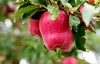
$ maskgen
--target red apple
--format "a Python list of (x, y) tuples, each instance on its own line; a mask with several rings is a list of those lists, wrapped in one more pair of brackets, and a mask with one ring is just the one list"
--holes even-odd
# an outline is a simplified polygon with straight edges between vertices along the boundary
[(29, 21), (29, 23), (28, 28), (30, 32), (33, 36), (36, 35), (40, 36), (41, 38), (41, 34), (39, 28), (39, 20), (35, 20), (30, 18)]
[(80, 6), (79, 10), (82, 14), (84, 7), (84, 6)]
[(88, 0), (89, 5), (90, 4), (94, 3), (94, 0)]
[(15, 11), (14, 8), (10, 7), (10, 5), (6, 4), (5, 7), (7, 12), (10, 13), (14, 12)]
[(3, 12), (3, 15), (9, 18), (9, 14), (14, 12), (16, 8), (17, 7), (12, 7), (8, 4), (5, 4), (3, 7), (2, 12), (3, 10), (2, 14)]
[(43, 38), (44, 44), (48, 50), (55, 50), (56, 48), (60, 48), (61, 50), (65, 52), (65, 51), (69, 51), (71, 49), (73, 42), (73, 37), (72, 32), (69, 26), (69, 20), (68, 15), (64, 12), (66, 11), (60, 10), (58, 12), (58, 18), (57, 16), (56, 20), (52, 20), (50, 17), (50, 13), (47, 11), (41, 15), (43, 16), (40, 17), (40, 21), (39, 25), (41, 34)]
[(16, 7), (11, 7), (10, 5), (6, 4), (5, 3), (4, 10), (6, 14), (6, 15), (10, 13), (13, 13), (14, 12)]
[(76, 58), (69, 56), (71, 57), (65, 57), (63, 60), (62, 58), (61, 64), (78, 64), (78, 62)]

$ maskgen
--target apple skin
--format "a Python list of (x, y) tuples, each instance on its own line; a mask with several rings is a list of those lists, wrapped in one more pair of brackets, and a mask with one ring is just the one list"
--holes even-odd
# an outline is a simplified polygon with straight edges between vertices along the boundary
[(84, 6), (80, 6), (79, 10), (82, 14), (84, 7)]
[(88, 3), (91, 4), (95, 2), (94, 0), (88, 0)]
[(69, 18), (67, 14), (64, 12), (66, 11), (60, 10), (58, 12), (58, 18), (57, 16), (56, 20), (52, 20), (50, 17), (50, 13), (47, 11), (41, 15), (43, 16), (40, 17), (40, 21), (39, 26), (41, 34), (43, 38), (44, 44), (48, 50), (55, 50), (56, 48), (60, 48), (61, 50), (65, 52), (70, 50), (72, 47), (73, 41), (73, 37), (72, 32), (69, 26)]
[(10, 5), (6, 4), (4, 6), (4, 12), (5, 16), (8, 16), (9, 14), (14, 12), (16, 7), (11, 7)]
[(29, 22), (29, 23), (28, 27), (29, 31), (31, 34), (31, 35), (35, 36), (33, 35), (39, 35), (37, 36), (41, 37), (41, 34), (39, 28), (39, 20), (31, 19), (30, 17)]
[(62, 58), (61, 64), (78, 64), (78, 63), (77, 59), (71, 56), (67, 57), (66, 56), (63, 60)]
[(7, 13), (11, 13), (15, 11), (15, 9), (10, 7), (10, 5), (6, 4), (5, 6)]

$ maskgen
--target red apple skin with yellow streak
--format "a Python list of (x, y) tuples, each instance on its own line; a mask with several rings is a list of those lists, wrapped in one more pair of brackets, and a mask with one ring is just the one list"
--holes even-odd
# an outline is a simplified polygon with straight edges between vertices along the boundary
[(37, 36), (41, 37), (41, 34), (39, 28), (39, 20), (35, 20), (30, 18), (29, 21), (28, 27), (30, 34), (34, 36), (35, 35), (39, 35)]
[(72, 32), (69, 26), (69, 18), (67, 14), (66, 15), (65, 11), (61, 10), (58, 11), (58, 15), (56, 19), (57, 20), (53, 20), (50, 18), (50, 14), (47, 10), (45, 13), (43, 13), (40, 19), (40, 21), (39, 25), (41, 34), (43, 38), (44, 44), (48, 50), (55, 50), (56, 48), (60, 48), (61, 50), (65, 52), (70, 50), (72, 46), (73, 42), (73, 37)]
[(67, 57), (66, 56), (63, 60), (62, 58), (61, 64), (78, 64), (78, 63), (77, 59), (71, 56)]

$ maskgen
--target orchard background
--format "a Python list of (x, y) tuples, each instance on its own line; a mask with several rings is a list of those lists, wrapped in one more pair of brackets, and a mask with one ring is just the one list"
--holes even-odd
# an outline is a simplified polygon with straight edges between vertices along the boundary
[[(0, 64), (100, 64), (100, 0), (0, 0)], [(50, 38), (54, 35), (54, 40)], [(60, 32), (58, 33), (57, 31), (59, 30)], [(67, 49), (71, 48), (70, 49), (70, 50)], [(49, 24), (46, 23), (48, 22)], [(64, 43), (65, 41), (65, 45)]]

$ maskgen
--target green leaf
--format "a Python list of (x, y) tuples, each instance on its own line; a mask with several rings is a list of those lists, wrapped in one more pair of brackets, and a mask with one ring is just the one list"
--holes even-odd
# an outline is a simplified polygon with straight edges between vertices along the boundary
[(40, 2), (37, 0), (29, 0), (32, 4), (36, 5), (40, 5)]
[(14, 2), (14, 5), (20, 5), (24, 3), (25, 2)]
[(34, 9), (36, 10), (32, 10), (23, 14), (22, 19), (23, 20), (25, 20), (33, 16), (39, 9)]
[(4, 21), (6, 18), (4, 15), (0, 14), (0, 21)]
[(78, 18), (74, 16), (70, 15), (69, 22), (70, 20), (70, 25), (71, 29), (73, 25), (77, 30), (77, 28), (80, 23), (80, 22), (79, 18)]
[(47, 1), (45, 0), (29, 0), (32, 4), (37, 5), (42, 5), (47, 4)]
[(31, 3), (26, 1), (27, 2), (23, 2), (20, 6), (19, 9), (22, 8), (27, 7), (25, 6), (33, 5)]
[(3, 1), (3, 3), (7, 3), (9, 0), (1, 0), (1, 3)]
[(53, 5), (48, 5), (47, 8), (50, 13), (50, 16), (52, 20), (55, 20), (57, 18), (58, 14), (59, 6), (58, 5), (52, 6)]
[(62, 52), (60, 51), (62, 55), (67, 57), (68, 56), (72, 56), (77, 57), (77, 48), (75, 47), (73, 47), (71, 51), (67, 52)]
[(85, 36), (85, 31), (83, 25), (80, 24), (78, 27), (78, 32), (74, 32), (76, 31), (73, 29), (72, 29), (75, 40), (76, 47), (80, 50), (86, 51), (85, 46), (84, 48), (85, 40), (81, 38), (84, 36)]
[(79, 0), (75, 0), (76, 5), (77, 4), (80, 4), (82, 2)]
[(68, 0), (69, 3), (73, 6), (75, 6), (75, 0)]
[(16, 13), (15, 11), (14, 18), (17, 18), (23, 14), (30, 11), (34, 9), (39, 8), (39, 6), (36, 6), (30, 5), (23, 8), (20, 8)]
[(67, 8), (72, 8), (71, 4), (67, 2), (69, 1), (65, 0), (61, 0), (61, 1), (63, 5), (69, 7)]
[(57, 0), (50, 0), (51, 4), (52, 2), (57, 4)]
[(85, 2), (84, 7), (82, 14), (83, 21), (85, 22), (86, 26), (89, 26), (92, 16), (93, 18), (94, 12), (95, 10), (93, 6), (86, 3)]

